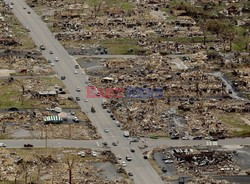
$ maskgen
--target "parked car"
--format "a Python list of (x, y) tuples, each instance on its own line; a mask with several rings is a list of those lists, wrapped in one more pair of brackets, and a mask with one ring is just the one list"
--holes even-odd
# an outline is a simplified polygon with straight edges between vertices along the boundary
[(193, 137), (193, 140), (201, 140), (202, 138), (202, 136), (197, 136)]
[(126, 156), (126, 160), (128, 161), (132, 161), (132, 158), (130, 156)]
[(75, 68), (78, 69), (79, 69), (79, 65), (75, 65)]
[(104, 130), (105, 133), (108, 133), (109, 131), (106, 127)]
[(115, 142), (112, 143), (113, 146), (117, 146), (117, 143)]
[(0, 147), (6, 147), (6, 144), (4, 143), (0, 143)]
[(24, 147), (33, 147), (33, 145), (31, 144), (24, 144)]
[(129, 176), (133, 176), (133, 173), (129, 172), (128, 175)]
[(130, 150), (133, 154), (135, 151), (132, 147)]
[(61, 80), (65, 80), (67, 78), (65, 76), (61, 76)]
[(48, 52), (51, 54), (53, 54), (53, 51)]
[(173, 160), (165, 160), (165, 164), (170, 164), (174, 162)]
[(144, 159), (148, 159), (148, 156), (146, 155), (143, 156)]
[(79, 87), (77, 87), (76, 90), (78, 92), (80, 92), (81, 91)]
[(58, 57), (55, 57), (55, 61), (58, 62), (59, 61)]
[(44, 45), (40, 45), (40, 48), (41, 50), (45, 50), (45, 46)]
[(124, 161), (122, 161), (121, 165), (124, 167), (126, 167), (126, 162)]
[(80, 97), (76, 97), (76, 101), (80, 101)]
[(162, 172), (166, 173), (167, 171), (166, 167), (162, 167)]

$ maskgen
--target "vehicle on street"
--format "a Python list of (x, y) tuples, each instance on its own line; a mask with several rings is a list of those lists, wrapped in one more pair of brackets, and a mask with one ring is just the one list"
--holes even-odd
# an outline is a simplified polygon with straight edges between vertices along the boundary
[(126, 162), (124, 161), (123, 160), (121, 165), (124, 167), (126, 167)]
[(111, 110), (109, 109), (107, 109), (107, 113), (111, 113)]
[(133, 154), (135, 151), (132, 147), (130, 150)]
[(192, 138), (194, 139), (192, 140), (202, 140), (202, 136), (196, 136)]
[(143, 156), (144, 159), (148, 159), (148, 156), (146, 155)]
[(24, 144), (24, 147), (33, 147), (33, 145), (31, 144)]
[(166, 167), (162, 167), (162, 172), (166, 173), (167, 171)]
[(79, 87), (77, 87), (76, 90), (78, 92), (80, 92), (81, 91)]
[(84, 151), (80, 151), (79, 153), (78, 151), (78, 155), (82, 157), (85, 157), (86, 155)]
[(84, 102), (88, 102), (88, 99), (85, 99)]
[(75, 115), (72, 120), (75, 122), (79, 122), (79, 120)]
[(113, 146), (117, 146), (117, 143), (115, 142), (112, 143)]
[(76, 71), (75, 69), (74, 74), (78, 74), (77, 69)]
[(59, 62), (59, 61), (58, 57), (55, 57), (55, 61), (58, 62)]
[(129, 131), (123, 131), (123, 133), (124, 137), (129, 137)]
[(182, 136), (182, 140), (189, 140), (189, 137), (184, 136), (183, 138)]
[(94, 158), (95, 157), (97, 156), (97, 153), (93, 151), (91, 154)]
[(9, 4), (14, 5), (14, 3), (12, 2)]
[(173, 160), (165, 160), (165, 162), (164, 160), (165, 164), (169, 164), (173, 163)]
[(54, 66), (54, 63), (52, 61), (51, 66)]
[(29, 11), (26, 13), (31, 14), (31, 12)]
[(115, 123), (117, 127), (120, 127), (121, 126), (119, 121), (116, 121)]
[(0, 147), (6, 147), (6, 144), (4, 143), (0, 143)]
[(79, 65), (75, 65), (75, 68), (78, 69), (79, 69)]
[(53, 51), (48, 52), (51, 54), (53, 54)]
[(121, 160), (122, 158), (119, 154), (117, 157), (117, 160)]
[(104, 130), (105, 133), (109, 133), (109, 131), (106, 127)]
[(133, 176), (133, 173), (129, 172), (128, 175), (129, 176)]
[(109, 145), (108, 144), (108, 143), (104, 141), (101, 143), (105, 146)]
[(26, 10), (26, 7), (23, 7), (24, 10)]
[(45, 50), (45, 46), (44, 45), (40, 45), (40, 48), (41, 50)]
[(91, 110), (91, 112), (94, 113), (97, 111), (95, 109), (92, 105)]
[(126, 160), (128, 161), (132, 161), (132, 158), (130, 156), (126, 156)]
[(76, 101), (80, 101), (80, 97), (76, 97)]
[(61, 76), (61, 80), (65, 80), (67, 78), (65, 76)]

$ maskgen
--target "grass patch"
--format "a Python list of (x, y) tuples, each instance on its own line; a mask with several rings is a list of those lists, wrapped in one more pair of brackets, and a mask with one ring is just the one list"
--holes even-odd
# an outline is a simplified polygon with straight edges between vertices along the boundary
[(23, 45), (19, 46), (18, 47), (25, 49), (31, 49), (35, 48), (35, 45), (33, 41), (30, 37), (27, 31), (21, 24), (13, 14), (12, 16), (8, 17), (7, 18), (7, 22), (11, 22), (10, 27), (10, 28), (13, 32), (14, 38)]
[(0, 139), (9, 139), (8, 135), (2, 134), (0, 134)]
[(107, 48), (110, 54), (114, 55), (118, 55), (135, 54), (139, 51), (140, 47), (137, 44), (136, 40), (121, 38), (123, 39), (114, 39), (104, 40), (100, 43), (102, 46)]
[(220, 115), (218, 116), (221, 121), (226, 124), (232, 127), (233, 131), (233, 135), (239, 137), (246, 137), (250, 136), (250, 126), (244, 122), (244, 121), (240, 119), (240, 115), (230, 114), (226, 115)]

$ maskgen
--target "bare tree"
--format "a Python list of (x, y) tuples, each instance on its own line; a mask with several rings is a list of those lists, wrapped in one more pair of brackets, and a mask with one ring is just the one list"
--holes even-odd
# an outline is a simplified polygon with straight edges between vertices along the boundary
[(75, 164), (76, 158), (75, 157), (71, 157), (68, 155), (66, 159), (66, 163), (68, 167), (69, 175), (69, 184), (72, 184), (73, 176), (72, 172)]

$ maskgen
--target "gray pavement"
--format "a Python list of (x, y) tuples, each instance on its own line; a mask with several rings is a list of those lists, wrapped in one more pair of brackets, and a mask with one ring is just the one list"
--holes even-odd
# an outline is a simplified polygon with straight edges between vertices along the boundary
[[(129, 141), (123, 137), (123, 133), (119, 128), (115, 126), (114, 122), (110, 119), (109, 114), (101, 108), (102, 99), (88, 99), (88, 102), (83, 102), (86, 97), (86, 87), (85, 81), (87, 81), (87, 76), (83, 73), (74, 74), (74, 66), (76, 62), (67, 52), (59, 42), (55, 39), (53, 34), (49, 30), (44, 22), (35, 13), (30, 7), (28, 7), (24, 0), (5, 0), (6, 3), (14, 2), (13, 12), (22, 24), (30, 30), (30, 35), (37, 46), (44, 45), (46, 49), (45, 51), (42, 51), (43, 56), (48, 60), (54, 61), (55, 57), (59, 57), (59, 62), (54, 62), (55, 64), (54, 69), (58, 76), (66, 76), (66, 80), (63, 81), (65, 86), (66, 86), (72, 96), (81, 98), (79, 104), (82, 109), (87, 115), (91, 121), (98, 129), (104, 140), (113, 141), (119, 141), (119, 145), (116, 147), (111, 147), (111, 150), (114, 154), (123, 156), (122, 157), (124, 161), (127, 154), (131, 155), (133, 161), (127, 163), (127, 167), (125, 169), (129, 172), (133, 172), (134, 176), (133, 177), (135, 183), (142, 184), (150, 184), (155, 183), (159, 184), (163, 183), (162, 179), (152, 167), (147, 160), (144, 160), (139, 148), (135, 147), (135, 154), (130, 154), (129, 145)], [(90, 110), (91, 106), (94, 106), (96, 110), (96, 113), (91, 113)], [(77, 87), (81, 88), (81, 93), (76, 92)], [(109, 128), (109, 133), (104, 133), (105, 128)], [(54, 54), (48, 54), (51, 49)], [(28, 11), (32, 12), (29, 14), (26, 12)], [(22, 9), (26, 6), (26, 10)]]

